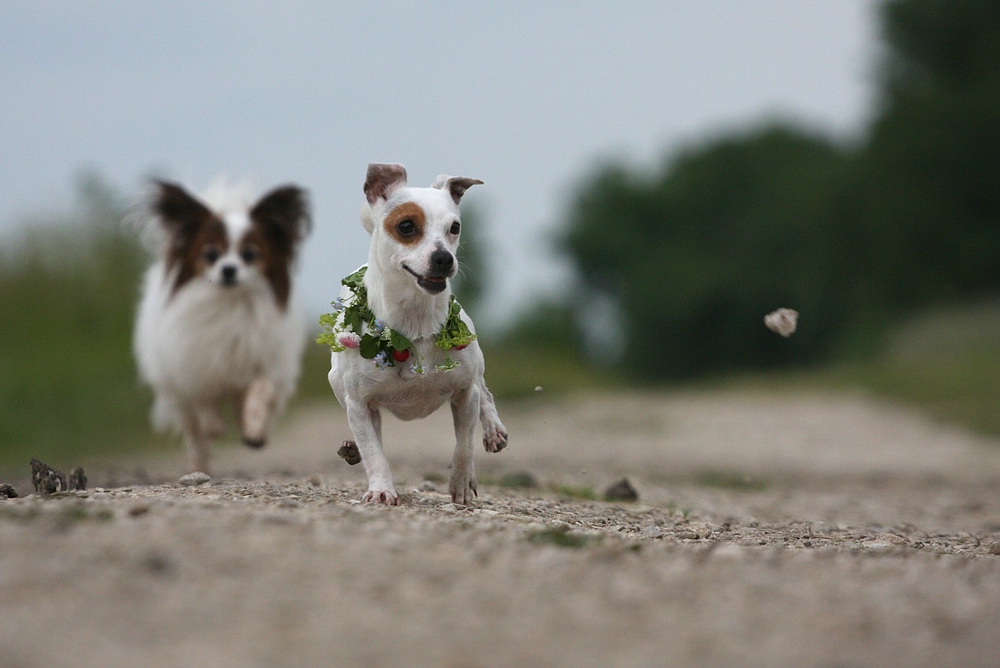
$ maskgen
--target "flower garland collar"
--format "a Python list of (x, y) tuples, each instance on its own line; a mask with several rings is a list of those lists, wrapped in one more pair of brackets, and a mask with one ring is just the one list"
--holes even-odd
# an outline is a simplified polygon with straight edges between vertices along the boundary
[[(316, 340), (318, 344), (328, 345), (333, 352), (343, 352), (348, 349), (356, 349), (364, 359), (371, 359), (378, 368), (387, 368), (407, 362), (412, 356), (414, 360), (409, 367), (417, 375), (425, 372), (420, 356), (412, 342), (399, 332), (388, 327), (374, 315), (368, 305), (367, 290), (363, 280), (368, 267), (364, 265), (341, 281), (351, 294), (332, 302), (334, 313), (324, 314), (319, 318), (324, 330)], [(453, 294), (449, 302), (448, 315), (434, 342), (436, 346), (446, 351), (463, 349), (476, 339), (460, 316), (462, 308)], [(461, 365), (447, 356), (444, 362), (433, 367), (440, 371), (449, 371)]]

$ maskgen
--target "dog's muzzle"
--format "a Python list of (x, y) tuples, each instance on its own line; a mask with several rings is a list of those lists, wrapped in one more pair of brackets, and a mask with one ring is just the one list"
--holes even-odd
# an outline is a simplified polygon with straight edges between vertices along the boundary
[(428, 275), (424, 276), (414, 271), (404, 263), (403, 268), (416, 278), (418, 286), (431, 294), (437, 294), (443, 291), (447, 286), (447, 279), (452, 276), (455, 266), (454, 256), (450, 252), (437, 250), (433, 252), (430, 257)]

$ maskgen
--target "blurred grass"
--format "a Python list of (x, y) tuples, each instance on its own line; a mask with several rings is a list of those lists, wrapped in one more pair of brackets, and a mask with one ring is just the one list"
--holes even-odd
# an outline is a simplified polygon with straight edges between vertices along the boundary
[(78, 185), (80, 200), (72, 216), (51, 216), (26, 227), (26, 231), (0, 248), (0, 470), (26, 470), (32, 456), (65, 470), (93, 455), (118, 453), (163, 444), (149, 434), (146, 420), (150, 396), (137, 386), (135, 367), (130, 353), (132, 321), (140, 276), (145, 259), (137, 240), (124, 232), (119, 224), (125, 208), (121, 199), (97, 178), (84, 176)]
[(1000, 300), (932, 309), (916, 316), (903, 323), (889, 336), (884, 351), (868, 359), (841, 362), (822, 367), (743, 375), (709, 382), (703, 386), (715, 388), (765, 389), (780, 392), (816, 391), (856, 392), (860, 390), (885, 399), (914, 407), (941, 422), (963, 427), (990, 437), (1000, 437)]

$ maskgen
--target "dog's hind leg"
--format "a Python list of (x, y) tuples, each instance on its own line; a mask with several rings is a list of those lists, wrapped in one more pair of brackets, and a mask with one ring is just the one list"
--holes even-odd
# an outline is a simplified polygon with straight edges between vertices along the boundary
[(451, 465), (452, 471), (449, 483), (449, 490), (454, 503), (469, 506), (473, 504), (473, 497), (477, 495), (477, 483), (474, 472), (473, 451), (473, 441), (476, 418), (480, 413), (481, 396), (478, 386), (474, 385), (464, 392), (453, 394), (451, 402), (456, 438), (456, 445)]
[(244, 443), (255, 448), (263, 447), (267, 440), (269, 424), (277, 403), (277, 398), (274, 384), (268, 379), (257, 379), (251, 383), (244, 397), (239, 411), (242, 436)]
[(493, 396), (483, 383), (479, 385), (481, 394), (479, 415), (483, 429), (483, 443), (486, 451), (492, 453), (499, 452), (506, 447), (508, 440), (508, 434), (498, 415)]
[(381, 433), (381, 417), (378, 410), (362, 404), (345, 396), (348, 421), (369, 480), (369, 487), (363, 498), (363, 502), (382, 503), (388, 505), (399, 505), (399, 498), (393, 484), (389, 463), (383, 452)]

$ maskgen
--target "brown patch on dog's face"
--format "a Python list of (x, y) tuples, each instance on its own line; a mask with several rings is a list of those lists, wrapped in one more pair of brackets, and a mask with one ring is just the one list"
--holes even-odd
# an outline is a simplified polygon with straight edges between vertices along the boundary
[(169, 242), (166, 249), (166, 260), (168, 272), (176, 271), (173, 288), (174, 293), (195, 277), (205, 274), (228, 249), (228, 241), (224, 223), (205, 206), (176, 184), (158, 182), (158, 191), (151, 206), (169, 235)]
[(168, 269), (179, 266), (173, 287), (174, 294), (188, 282), (195, 277), (205, 275), (214, 265), (218, 259), (228, 251), (229, 244), (224, 223), (216, 217), (212, 216), (204, 222), (198, 230), (191, 238), (189, 242), (178, 248), (172, 247), (167, 259)]
[(413, 245), (419, 242), (423, 238), (426, 221), (426, 214), (419, 205), (413, 202), (406, 202), (393, 209), (386, 217), (383, 224), (385, 233), (402, 245)]

